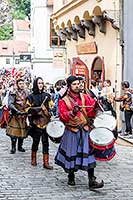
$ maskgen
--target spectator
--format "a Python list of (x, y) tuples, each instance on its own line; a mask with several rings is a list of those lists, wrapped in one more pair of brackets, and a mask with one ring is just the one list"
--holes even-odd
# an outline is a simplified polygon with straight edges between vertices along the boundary
[(120, 102), (121, 102), (120, 106), (120, 110), (123, 111), (124, 111), (125, 123), (126, 125), (125, 136), (130, 135), (132, 135), (132, 131), (131, 118), (133, 114), (133, 111), (131, 107), (132, 107), (132, 95), (130, 91), (130, 85), (128, 81), (123, 81), (121, 84), (122, 89), (123, 91), (123, 95), (119, 96), (121, 97), (115, 98), (115, 101)]

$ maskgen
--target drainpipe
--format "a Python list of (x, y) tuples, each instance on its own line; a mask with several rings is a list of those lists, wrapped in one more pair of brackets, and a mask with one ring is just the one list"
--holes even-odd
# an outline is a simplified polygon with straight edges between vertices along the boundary
[(120, 44), (121, 48), (122, 62), (122, 80), (124, 80), (124, 0), (119, 0), (119, 8), (120, 12), (119, 16), (120, 22)]
[[(120, 39), (121, 53), (121, 57), (122, 69), (122, 73), (121, 75), (122, 79), (123, 82), (124, 78), (124, 0), (119, 0), (119, 18), (120, 22), (119, 20), (120, 28)], [(120, 134), (124, 134), (125, 120), (125, 118), (122, 112), (121, 115), (119, 112), (120, 116), (119, 115), (120, 119), (120, 122), (118, 123), (120, 127), (121, 132), (123, 132)]]

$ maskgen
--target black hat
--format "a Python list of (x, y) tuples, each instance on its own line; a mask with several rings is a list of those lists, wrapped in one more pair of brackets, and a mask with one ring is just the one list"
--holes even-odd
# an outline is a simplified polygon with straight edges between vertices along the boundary
[(81, 76), (78, 76), (78, 80), (80, 81), (84, 81), (85, 83), (85, 77)]
[(72, 83), (73, 82), (80, 79), (77, 78), (79, 77), (73, 76), (69, 76), (66, 81), (67, 83), (68, 88)]
[(130, 86), (129, 82), (127, 81), (123, 81), (121, 84), (123, 88), (129, 88)]

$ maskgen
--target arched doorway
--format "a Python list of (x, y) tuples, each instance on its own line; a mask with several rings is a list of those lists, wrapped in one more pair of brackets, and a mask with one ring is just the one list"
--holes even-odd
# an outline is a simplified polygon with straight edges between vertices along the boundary
[(104, 60), (103, 56), (102, 58), (98, 56), (99, 57), (96, 57), (93, 61), (91, 69), (91, 79), (98, 81), (98, 80), (102, 80), (102, 83), (104, 81), (105, 77), (105, 71)]

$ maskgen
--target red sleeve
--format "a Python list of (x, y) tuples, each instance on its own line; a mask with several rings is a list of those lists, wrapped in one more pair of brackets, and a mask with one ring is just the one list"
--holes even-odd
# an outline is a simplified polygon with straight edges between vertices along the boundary
[(72, 113), (72, 110), (69, 110), (64, 101), (62, 99), (60, 100), (59, 101), (58, 107), (60, 119), (64, 122), (69, 122), (70, 119), (74, 117)]
[(89, 94), (84, 96), (85, 100), (85, 105), (88, 106), (92, 106), (90, 108), (86, 108), (86, 110), (88, 117), (95, 117), (96, 115), (96, 108), (95, 110), (96, 104), (96, 100), (91, 97), (90, 96)]

